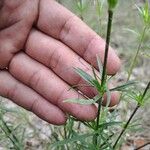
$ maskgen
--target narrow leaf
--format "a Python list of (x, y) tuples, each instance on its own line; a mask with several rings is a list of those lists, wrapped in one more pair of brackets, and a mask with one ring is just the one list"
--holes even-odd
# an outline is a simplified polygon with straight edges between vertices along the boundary
[(88, 134), (78, 135), (69, 139), (67, 139), (53, 143), (51, 146), (51, 148), (57, 147), (60, 146), (71, 143), (76, 141), (80, 141), (84, 139), (85, 141), (85, 138), (92, 136), (93, 136), (94, 133), (90, 133), (92, 134)]
[(108, 82), (107, 81), (106, 93), (107, 97), (107, 101), (106, 106), (107, 108), (110, 104), (111, 98), (111, 93), (108, 86)]
[(91, 85), (94, 86), (93, 82), (94, 80), (94, 78), (81, 69), (79, 68), (75, 68), (75, 72), (78, 74), (86, 81)]
[(107, 122), (109, 123), (105, 122), (107, 123), (101, 123), (99, 126), (99, 128), (103, 127), (107, 128), (107, 127), (115, 125), (122, 124), (122, 122), (116, 121), (112, 122)]
[(101, 90), (101, 85), (99, 81), (100, 79), (96, 74), (94, 67), (92, 65), (92, 69), (95, 80), (93, 80), (93, 83), (96, 89), (99, 91)]
[(64, 102), (74, 103), (84, 105), (90, 105), (95, 103), (96, 102), (92, 99), (66, 99), (68, 100), (64, 100)]
[(124, 28), (124, 30), (129, 32), (137, 36), (140, 36), (140, 34), (136, 31), (132, 29), (126, 28)]
[[(103, 65), (101, 61), (99, 56), (98, 55), (96, 56), (97, 60), (98, 67), (100, 74), (101, 75), (102, 75), (103, 69)], [(100, 75), (100, 77), (101, 77), (101, 76)]]
[(125, 89), (130, 87), (136, 84), (138, 82), (132, 81), (130, 81), (124, 84), (111, 89), (109, 90), (112, 91), (124, 91)]

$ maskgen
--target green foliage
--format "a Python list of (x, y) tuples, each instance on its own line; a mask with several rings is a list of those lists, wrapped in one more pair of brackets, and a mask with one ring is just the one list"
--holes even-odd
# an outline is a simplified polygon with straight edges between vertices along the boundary
[(138, 9), (141, 16), (142, 16), (145, 26), (150, 27), (150, 11), (149, 4), (148, 0), (147, 0), (145, 4), (142, 8), (140, 8), (137, 6)]
[(86, 8), (85, 2), (84, 4), (82, 0), (77, 0), (77, 6), (78, 10), (82, 13), (86, 10), (87, 6)]
[(126, 131), (131, 125), (130, 124), (132, 119), (140, 107), (144, 104), (145, 104), (145, 99), (144, 99), (150, 87), (150, 81), (147, 85), (147, 86), (144, 91), (142, 95), (141, 93), (139, 94), (134, 94), (137, 96), (133, 97), (135, 98), (133, 99), (137, 101), (137, 105), (134, 110), (130, 116), (128, 120), (123, 127), (121, 132), (120, 133), (113, 146), (114, 150), (116, 148), (118, 143), (122, 137), (123, 135)]
[(150, 86), (150, 82), (149, 82), (143, 93), (141, 91), (133, 92), (135, 91), (128, 92), (128, 95), (129, 97), (137, 102), (139, 106), (143, 106), (148, 102), (150, 102), (150, 90), (149, 92)]
[(84, 20), (84, 14), (86, 11), (88, 7), (88, 5), (87, 1), (83, 0), (76, 0), (76, 8), (79, 13), (79, 18), (80, 16), (81, 20)]
[(14, 129), (9, 126), (7, 122), (5, 122), (4, 118), (3, 120), (3, 115), (0, 111), (0, 127), (5, 134), (6, 138), (7, 138), (11, 141), (13, 146), (11, 147), (17, 150), (23, 150), (23, 145), (19, 139), (15, 134), (16, 131), (19, 126), (19, 125), (16, 127)]
[(67, 144), (69, 144), (73, 142), (85, 140), (87, 138), (91, 136), (93, 136), (94, 133), (89, 134), (87, 133), (88, 134), (77, 135), (69, 139), (64, 139), (66, 140), (59, 141), (51, 145), (52, 148), (55, 147), (61, 146)]
[(75, 72), (78, 74), (86, 81), (91, 85), (94, 86), (95, 85), (94, 82), (95, 79), (90, 75), (81, 69), (79, 68), (75, 68)]
[(132, 86), (133, 86), (138, 82), (134, 81), (130, 81), (126, 82), (126, 83), (111, 89), (109, 90), (112, 91), (125, 91)]
[[(86, 81), (92, 86), (96, 87), (97, 90), (100, 91), (101, 87), (99, 82), (96, 78), (96, 75), (94, 79), (92, 76), (87, 73), (83, 70), (79, 68), (75, 68), (76, 73), (77, 73)], [(94, 76), (95, 74), (95, 73), (93, 70)]]

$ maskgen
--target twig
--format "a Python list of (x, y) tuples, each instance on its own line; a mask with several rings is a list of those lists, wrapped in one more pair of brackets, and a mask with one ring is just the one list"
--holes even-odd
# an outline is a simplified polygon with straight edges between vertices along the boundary
[(126, 130), (130, 122), (135, 114), (139, 108), (141, 106), (137, 105), (130, 117), (129, 119), (122, 130), (117, 139), (113, 147), (115, 149), (119, 141), (123, 134)]
[(141, 49), (144, 38), (147, 27), (148, 26), (145, 26), (142, 33), (139, 45), (138, 46), (136, 53), (132, 62), (130, 66), (128, 75), (127, 80), (128, 81), (129, 80), (132, 73), (134, 67), (136, 63), (136, 62), (139, 52)]
[[(122, 130), (117, 139), (113, 147), (115, 149), (119, 141), (123, 134), (126, 130), (133, 117), (137, 111), (140, 107), (140, 106), (139, 102), (131, 115), (129, 119)], [(141, 100), (141, 102), (144, 98), (147, 92), (150, 87), (150, 82), (149, 82), (146, 87), (142, 95)]]
[(100, 28), (101, 26), (101, 6), (99, 5), (101, 5), (99, 1), (100, 0), (96, 0), (97, 6), (98, 15), (99, 27), (99, 36), (101, 32)]
[(138, 150), (148, 145), (150, 145), (150, 142), (146, 143), (142, 145), (137, 148), (133, 149), (135, 150)]

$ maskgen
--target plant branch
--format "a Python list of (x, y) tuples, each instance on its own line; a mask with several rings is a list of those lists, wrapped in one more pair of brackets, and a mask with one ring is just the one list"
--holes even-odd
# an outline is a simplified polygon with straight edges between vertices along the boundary
[(115, 149), (120, 139), (126, 130), (130, 122), (135, 114), (139, 108), (141, 106), (137, 105), (130, 117), (129, 119), (122, 130), (117, 139), (113, 147)]
[(0, 125), (0, 127), (7, 137), (13, 144), (13, 145), (16, 150), (21, 150), (22, 148), (21, 149), (22, 145), (20, 145), (20, 143), (18, 139), (14, 134), (11, 129), (10, 129), (6, 123), (1, 116), (0, 119), (2, 123), (2, 125)]
[(142, 145), (137, 148), (133, 149), (135, 150), (138, 150), (148, 145), (150, 145), (150, 142), (148, 142)]
[(101, 32), (101, 30), (100, 32), (101, 22), (101, 5), (99, 1), (100, 0), (96, 0), (97, 6), (98, 16), (99, 28), (99, 36)]
[(83, 15), (83, 1), (81, 0), (79, 0), (80, 6), (81, 7), (80, 10), (80, 16), (81, 20), (84, 20)]
[[(107, 61), (109, 48), (110, 40), (111, 31), (112, 23), (113, 16), (113, 12), (112, 10), (108, 10), (108, 20), (107, 31), (106, 40), (105, 51), (104, 62), (102, 76), (101, 89), (100, 94), (102, 94), (103, 96), (104, 92), (104, 86), (106, 82), (106, 71)], [(96, 124), (96, 130), (98, 130), (99, 126), (100, 119), (100, 115), (101, 107), (102, 99), (101, 97), (98, 101), (98, 110)], [(94, 144), (98, 145), (97, 144), (97, 142), (98, 134), (96, 134), (94, 140)]]
[(147, 92), (150, 87), (150, 80), (148, 84), (147, 85), (147, 86), (144, 91), (142, 96), (142, 100), (144, 98)]
[(131, 75), (134, 67), (135, 66), (138, 55), (141, 49), (144, 38), (147, 27), (148, 26), (145, 26), (142, 33), (138, 47), (136, 53), (130, 66), (128, 74), (127, 81), (129, 81)]
[(108, 18), (107, 33), (106, 40), (105, 51), (104, 62), (102, 76), (102, 81), (101, 85), (104, 86), (104, 84), (106, 81), (106, 71), (107, 61), (109, 48), (110, 40), (111, 31), (112, 23), (113, 15), (113, 11), (112, 10), (108, 10)]
[[(136, 113), (139, 108), (140, 108), (140, 105), (139, 102), (131, 115), (129, 119), (122, 130), (117, 139), (113, 147), (115, 149), (120, 139), (126, 130), (129, 124)], [(150, 82), (149, 82), (146, 87), (142, 95), (141, 100), (141, 102), (144, 98), (147, 92), (150, 87)]]

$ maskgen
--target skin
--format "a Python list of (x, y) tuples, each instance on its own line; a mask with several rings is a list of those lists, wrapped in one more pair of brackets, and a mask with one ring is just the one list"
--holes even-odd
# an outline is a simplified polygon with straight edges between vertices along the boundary
[[(97, 93), (92, 87), (79, 87), (78, 91), (72, 90), (68, 90), (71, 85), (82, 84), (87, 84), (74, 72), (73, 68), (79, 67), (92, 75), (91, 64), (97, 69), (96, 59), (95, 57), (97, 53), (100, 57), (103, 63), (105, 43), (104, 40), (100, 37), (76, 16), (54, 0), (2, 0), (0, 3), (0, 80), (0, 95), (10, 99), (15, 103), (34, 113), (44, 120), (52, 124), (60, 125), (65, 123), (67, 119), (67, 114), (70, 114), (79, 119), (89, 121), (95, 119), (97, 112), (96, 106), (92, 105), (82, 105), (62, 102), (66, 99), (84, 97), (80, 94), (79, 89), (85, 96), (92, 97)], [(120, 61), (114, 50), (110, 48), (107, 66), (107, 74), (114, 74), (120, 69)], [(111, 106), (116, 105), (119, 99), (119, 94), (113, 91), (111, 98)]]

